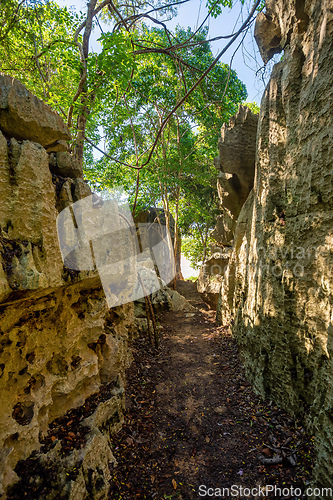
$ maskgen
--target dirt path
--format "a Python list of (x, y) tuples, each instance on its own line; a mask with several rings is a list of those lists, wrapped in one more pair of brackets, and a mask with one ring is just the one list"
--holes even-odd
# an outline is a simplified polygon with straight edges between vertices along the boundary
[[(126, 500), (138, 499), (194, 499), (208, 497), (207, 488), (230, 488), (234, 485), (233, 492), (241, 492), (241, 488), (253, 488), (269, 484), (285, 488), (298, 487), (303, 488), (311, 476), (313, 453), (312, 439), (306, 436), (301, 426), (273, 404), (263, 403), (256, 397), (246, 381), (235, 343), (226, 327), (217, 327), (214, 322), (214, 315), (200, 299), (191, 282), (181, 282), (178, 290), (199, 310), (195, 313), (167, 313), (159, 319), (161, 326), (161, 347), (157, 354), (149, 347), (146, 339), (139, 339), (134, 344), (134, 361), (128, 374), (126, 421), (122, 431), (113, 438), (112, 446), (118, 465), (111, 470), (112, 477), (110, 498)], [(286, 445), (286, 455), (292, 455), (293, 450), (297, 465), (292, 467), (285, 456), (283, 463), (278, 465), (263, 465), (258, 458), (260, 454), (267, 459), (275, 455), (271, 448), (278, 448), (282, 445)], [(292, 496), (267, 494), (266, 498), (297, 498)], [(258, 498), (246, 490), (238, 497), (243, 498)], [(233, 498), (224, 491), (224, 498)]]

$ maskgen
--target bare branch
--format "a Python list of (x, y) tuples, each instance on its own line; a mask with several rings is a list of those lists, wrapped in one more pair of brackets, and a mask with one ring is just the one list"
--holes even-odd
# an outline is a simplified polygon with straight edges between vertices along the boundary
[(142, 49), (136, 50), (132, 53), (135, 55), (143, 54), (156, 53), (163, 54), (171, 57), (184, 66), (189, 68), (200, 73), (204, 71), (188, 63), (181, 58), (176, 54), (173, 52), (172, 47), (168, 47), (163, 49), (153, 48), (151, 48), (147, 47)]
[(123, 18), (120, 12), (115, 6), (112, 1), (113, 0), (110, 0), (110, 3), (108, 7), (111, 12), (111, 6), (116, 13), (120, 20), (120, 23), (125, 27), (126, 31), (129, 31), (129, 29), (126, 22)]
[[(110, 0), (102, 0), (104, 1), (100, 4), (98, 6), (94, 11), (93, 13), (93, 17), (97, 15), (102, 9), (110, 3)], [(79, 35), (79, 34), (86, 25), (87, 22), (87, 18), (86, 20), (82, 22), (80, 26), (78, 27), (74, 36), (74, 39), (77, 39)]]
[(144, 15), (148, 15), (154, 12), (157, 12), (161, 10), (167, 9), (167, 8), (175, 6), (189, 2), (191, 0), (184, 0), (177, 2), (168, 4), (160, 7), (153, 8), (149, 11), (143, 14), (139, 14), (133, 15), (127, 18), (126, 21), (126, 22), (130, 21), (134, 21), (135, 22), (141, 19)]
[(42, 85), (43, 92), (44, 94), (44, 98), (47, 99), (47, 93), (44, 86), (46, 83), (45, 78), (42, 72), (40, 65), (39, 60), (37, 56), (37, 46), (36, 41), (35, 34), (33, 34), (34, 47), (35, 51), (35, 60), (40, 77)]

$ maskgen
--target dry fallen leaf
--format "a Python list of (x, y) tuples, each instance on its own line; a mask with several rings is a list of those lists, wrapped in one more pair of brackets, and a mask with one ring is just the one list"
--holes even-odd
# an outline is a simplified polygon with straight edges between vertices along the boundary
[(177, 483), (174, 478), (173, 480), (172, 478), (172, 484), (174, 489), (176, 490), (177, 488)]

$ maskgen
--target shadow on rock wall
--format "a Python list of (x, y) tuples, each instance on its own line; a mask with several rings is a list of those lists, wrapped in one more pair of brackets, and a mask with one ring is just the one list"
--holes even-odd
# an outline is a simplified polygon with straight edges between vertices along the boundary
[(333, 126), (332, 102), (333, 76), (333, 2), (279, 0), (267, 3), (266, 17), (258, 17), (256, 33), (264, 60), (270, 58), (271, 42), (262, 35), (267, 20), (275, 25), (280, 34), (279, 49), (284, 51), (283, 60), (275, 66), (262, 100), (258, 131), (255, 181), (253, 191), (240, 213), (235, 231), (234, 248), (222, 285), (218, 313), (219, 321), (225, 323), (232, 321), (234, 334), (242, 351), (248, 376), (258, 393), (267, 398), (273, 399), (292, 413), (302, 417), (310, 432), (315, 433), (318, 453), (314, 476), (315, 484), (321, 487), (330, 487), (333, 464), (333, 369), (332, 362), (333, 216), (333, 171), (332, 162)]

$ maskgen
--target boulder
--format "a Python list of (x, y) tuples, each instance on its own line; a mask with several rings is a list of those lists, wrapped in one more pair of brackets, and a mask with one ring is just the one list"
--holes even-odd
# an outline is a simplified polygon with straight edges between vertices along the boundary
[[(175, 221), (171, 213), (166, 214), (164, 209), (151, 207), (140, 211), (134, 216), (134, 221), (137, 227), (140, 227), (140, 243), (143, 251), (144, 249), (151, 248), (160, 241), (160, 237), (161, 231), (158, 226), (159, 224), (164, 228), (167, 224), (167, 215), (169, 218), (169, 229), (173, 247), (175, 247), (175, 238), (177, 241), (177, 248), (175, 257), (176, 273), (176, 279), (183, 279), (181, 272), (181, 238), (179, 232), (175, 233)], [(167, 255), (165, 259), (166, 268), (160, 270), (162, 274), (166, 272), (167, 275), (169, 266)]]
[(262, 12), (259, 12), (256, 19), (254, 37), (257, 43), (262, 58), (265, 64), (276, 54), (282, 52), (281, 43), (282, 38), (281, 33), (280, 26), (273, 21), (271, 17), (266, 14)]
[(18, 140), (28, 140), (40, 144), (45, 148), (47, 152), (56, 151), (66, 151), (68, 148), (67, 143), (71, 138), (69, 130), (59, 115), (30, 92), (26, 88), (21, 82), (7, 75), (0, 73), (0, 130), (6, 135), (14, 138)]
[(78, 178), (82, 178), (83, 174), (82, 167), (80, 167), (78, 162), (76, 158), (71, 154), (67, 152), (59, 152), (57, 153), (51, 153), (49, 156), (49, 165), (51, 173), (61, 177)]
[[(155, 314), (158, 314), (164, 311), (170, 311), (172, 310), (176, 312), (183, 311), (191, 311), (196, 310), (183, 296), (176, 291), (168, 288), (162, 280), (158, 278), (160, 288), (149, 295)], [(134, 314), (136, 318), (146, 318), (146, 306), (144, 297), (134, 301)], [(151, 282), (151, 289), (155, 284), (155, 278), (156, 274), (151, 270), (144, 273), (140, 272), (147, 291), (149, 293), (150, 283), (148, 272), (152, 274), (154, 281)], [(138, 283), (140, 291), (141, 289), (140, 283)]]
[(198, 308), (196, 308), (189, 303), (181, 294), (174, 290), (169, 289), (168, 292), (171, 302), (171, 310), (175, 311), (176, 312), (196, 312)]
[(221, 252), (218, 247), (215, 252), (206, 261), (201, 267), (197, 283), (197, 289), (203, 299), (212, 309), (216, 310), (220, 292), (222, 278), (227, 267), (230, 255), (228, 251)]

